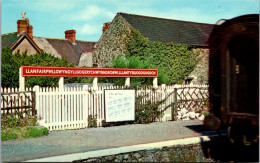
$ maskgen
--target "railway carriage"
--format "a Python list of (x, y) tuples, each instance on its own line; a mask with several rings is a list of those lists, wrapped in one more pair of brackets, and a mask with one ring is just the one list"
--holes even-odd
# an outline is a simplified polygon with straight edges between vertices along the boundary
[(209, 64), (209, 97), (211, 108), (211, 115), (205, 118), (204, 125), (209, 128), (216, 130), (223, 126), (228, 127), (228, 136), (232, 142), (242, 142), (245, 144), (250, 144), (254, 141), (258, 141), (259, 129), (259, 48), (259, 14), (253, 14), (251, 15), (245, 15), (227, 20), (221, 20), (212, 31), (209, 40), (210, 49)]

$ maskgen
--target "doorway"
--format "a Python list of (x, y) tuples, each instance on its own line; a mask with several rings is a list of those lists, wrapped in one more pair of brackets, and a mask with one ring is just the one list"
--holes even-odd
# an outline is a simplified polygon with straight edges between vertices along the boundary
[(258, 108), (259, 104), (259, 55), (257, 43), (253, 40), (246, 36), (237, 36), (230, 41), (229, 46), (229, 66), (230, 70), (228, 75), (230, 79), (228, 84), (230, 84), (230, 112), (239, 113), (245, 113), (258, 114), (259, 112)]

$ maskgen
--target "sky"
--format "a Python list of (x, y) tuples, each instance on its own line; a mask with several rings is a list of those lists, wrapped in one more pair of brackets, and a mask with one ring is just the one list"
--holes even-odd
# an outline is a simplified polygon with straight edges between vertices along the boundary
[(118, 12), (164, 18), (204, 23), (214, 24), (221, 19), (228, 19), (247, 14), (259, 14), (259, 0), (1, 0), (1, 33), (3, 34), (17, 31), (17, 20), (22, 19), (21, 10), (26, 12), (25, 18), (29, 18), (30, 23), (33, 27), (33, 35), (35, 36), (55, 38), (65, 38), (65, 30), (76, 29), (76, 40), (94, 41), (98, 41), (102, 33), (103, 22), (111, 22)]

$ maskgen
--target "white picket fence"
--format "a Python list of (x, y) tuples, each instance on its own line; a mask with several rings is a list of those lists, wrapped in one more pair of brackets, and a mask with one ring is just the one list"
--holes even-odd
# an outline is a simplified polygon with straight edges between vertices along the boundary
[[(93, 87), (89, 87), (85, 85), (82, 87), (65, 87), (64, 90), (59, 90), (59, 88), (42, 88), (36, 85), (33, 89), (35, 93), (37, 116), (41, 125), (47, 127), (50, 131), (57, 130), (75, 129), (86, 128), (88, 125), (88, 116), (91, 115), (97, 118), (97, 126), (102, 126), (102, 121), (105, 120), (104, 95), (104, 89), (124, 89), (124, 87), (114, 86), (100, 86), (97, 90), (93, 90)], [(166, 100), (158, 108), (164, 111), (163, 115), (158, 121), (168, 121), (173, 119), (173, 105), (175, 101), (174, 92), (174, 88), (187, 87), (191, 87), (191, 85), (176, 85), (168, 86), (163, 85), (154, 90), (151, 88), (138, 88), (136, 92), (136, 96), (145, 96), (142, 100), (143, 104), (144, 103), (149, 100), (158, 102), (164, 100)], [(207, 85), (192, 85), (194, 87), (200, 87), (207, 88)], [(5, 92), (9, 89), (2, 89), (1, 92)], [(25, 88), (28, 90), (32, 90), (32, 88)], [(15, 93), (16, 89), (13, 89)]]
[(49, 128), (50, 131), (55, 130), (77, 129), (81, 128), (85, 128), (87, 125), (87, 116), (88, 92), (79, 88), (67, 88), (63, 90), (59, 90), (58, 88), (45, 88), (35, 87), (34, 89), (36, 92), (36, 102), (37, 114), (38, 118), (44, 126)]

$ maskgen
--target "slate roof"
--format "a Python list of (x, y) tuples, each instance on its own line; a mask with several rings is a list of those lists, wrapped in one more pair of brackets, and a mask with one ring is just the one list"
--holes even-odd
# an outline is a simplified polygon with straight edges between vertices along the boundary
[(190, 45), (195, 46), (205, 47), (209, 46), (207, 41), (212, 30), (215, 25), (211, 24), (200, 23), (192, 22), (161, 18), (145, 16), (129, 14), (125, 13), (118, 13), (117, 16), (121, 16), (134, 28), (140, 31), (142, 35), (146, 37), (151, 41), (158, 41), (166, 43), (173, 41), (176, 43), (181, 43)]
[(1, 46), (2, 48), (11, 47), (11, 45), (15, 43), (18, 39), (17, 32), (13, 32), (13, 33), (2, 34), (1, 39), (2, 44)]
[(78, 65), (79, 60), (82, 53), (91, 52), (93, 51), (93, 48), (96, 42), (82, 41), (77, 40), (76, 43), (76, 45), (74, 45), (69, 41), (71, 40), (65, 39), (60, 39), (46, 38), (46, 39), (57, 52), (59, 54), (60, 54), (76, 65)]
[[(70, 62), (76, 64), (74, 65), (78, 65), (80, 57), (82, 53), (91, 52), (93, 51), (93, 48), (96, 42), (84, 41), (76, 40), (76, 44), (74, 46), (69, 39), (64, 39), (51, 38), (39, 37), (35, 36), (34, 35), (33, 40), (39, 47), (39, 48), (48, 53), (52, 54), (57, 57), (63, 57), (67, 58)], [(12, 33), (4, 34), (2, 36), (2, 48), (9, 47), (10, 47), (18, 41), (17, 31)]]

